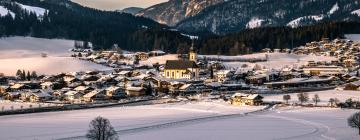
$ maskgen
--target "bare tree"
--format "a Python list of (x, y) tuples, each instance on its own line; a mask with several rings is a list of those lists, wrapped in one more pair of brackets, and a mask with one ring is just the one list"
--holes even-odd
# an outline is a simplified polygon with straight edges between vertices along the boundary
[(359, 132), (358, 132), (360, 136), (360, 112), (358, 112), (354, 114), (347, 119), (348, 125), (353, 128), (357, 128)]
[(89, 140), (118, 140), (118, 136), (116, 132), (112, 126), (111, 125), (109, 120), (105, 118), (98, 116), (100, 117), (97, 117), (93, 120), (91, 121), (89, 126), (90, 128), (87, 133), (86, 136)]
[(338, 104), (339, 100), (336, 98), (330, 98), (329, 101), (330, 106), (332, 107)]
[(284, 102), (285, 100), (287, 105), (288, 103), (288, 102), (291, 98), (291, 96), (289, 95), (284, 95), (283, 98)]
[(299, 102), (300, 100), (301, 106), (304, 102), (308, 102), (309, 101), (309, 97), (307, 93), (300, 93), (298, 94), (297, 94)]
[(312, 99), (314, 101), (315, 105), (316, 107), (317, 105), (317, 103), (321, 101), (319, 95), (317, 94), (316, 93)]

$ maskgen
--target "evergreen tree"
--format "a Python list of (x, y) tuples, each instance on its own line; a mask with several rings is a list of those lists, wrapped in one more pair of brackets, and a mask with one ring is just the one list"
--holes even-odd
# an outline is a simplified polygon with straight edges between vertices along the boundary
[(26, 79), (29, 81), (31, 80), (31, 76), (29, 71), (27, 71)]
[(38, 76), (36, 72), (37, 71), (32, 71), (31, 74), (31, 78), (36, 79), (38, 78)]

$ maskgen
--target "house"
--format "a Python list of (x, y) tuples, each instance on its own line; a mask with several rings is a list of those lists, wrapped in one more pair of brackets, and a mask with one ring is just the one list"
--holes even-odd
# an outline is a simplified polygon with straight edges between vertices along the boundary
[(354, 81), (356, 82), (352, 82), (345, 85), (344, 90), (360, 90), (360, 81)]
[(53, 89), (54, 85), (54, 83), (52, 82), (45, 82), (40, 84), (42, 89), (51, 89), (49, 90)]
[(163, 51), (159, 50), (154, 50), (156, 51), (152, 51), (148, 54), (151, 56), (161, 56), (167, 54)]
[(149, 54), (144, 52), (138, 52), (135, 54), (138, 59), (142, 61), (144, 61), (148, 59), (149, 59)]
[(196, 87), (192, 84), (185, 84), (181, 86), (180, 85), (179, 90), (180, 92), (185, 94), (190, 93), (196, 93)]
[(257, 94), (250, 94), (234, 93), (236, 94), (232, 95), (230, 100), (231, 104), (236, 105), (252, 105), (250, 106), (257, 105), (261, 105), (263, 101), (262, 102), (263, 97)]
[(29, 96), (29, 101), (32, 102), (42, 102), (50, 100), (52, 97), (51, 95), (46, 92), (39, 90), (39, 91), (31, 93), (30, 98)]
[(117, 86), (113, 86), (109, 87), (105, 89), (106, 93), (106, 96), (109, 98), (113, 98), (113, 99), (115, 98), (116, 99), (125, 97), (125, 93), (123, 89)]
[(311, 67), (307, 67), (303, 68), (304, 74), (316, 76), (321, 75), (325, 75), (338, 76), (346, 73), (347, 70), (341, 67), (337, 66), (309, 66)]
[(354, 59), (347, 59), (343, 61), (343, 62), (346, 68), (347, 67), (352, 67), (356, 65), (357, 63), (358, 62)]
[(216, 78), (218, 82), (223, 82), (231, 75), (231, 71), (229, 70), (221, 70), (216, 73)]
[(0, 86), (0, 96), (1, 96), (5, 93), (6, 93), (9, 88), (9, 86)]
[(7, 92), (5, 93), (3, 98), (7, 100), (15, 100), (20, 98), (21, 94), (20, 92)]
[(86, 94), (82, 97), (83, 101), (88, 102), (93, 102), (95, 100), (104, 100), (106, 98), (106, 94), (105, 90), (99, 89), (95, 89), (97, 90), (94, 90)]
[(257, 74), (259, 75), (255, 75), (246, 77), (246, 79), (247, 83), (252, 84), (258, 85), (262, 84), (267, 81), (267, 77), (269, 77), (265, 74)]
[[(7, 85), (8, 83), (8, 78), (6, 77), (0, 76), (0, 85)], [(1, 74), (1, 73), (0, 72), (0, 74)]]
[(126, 90), (127, 97), (128, 96), (132, 97), (136, 96), (140, 96), (145, 95), (145, 89), (142, 87), (127, 87)]
[(79, 86), (74, 89), (74, 90), (78, 92), (85, 93), (92, 92), (90, 91), (94, 90), (94, 88), (87, 86)]
[(81, 98), (83, 95), (83, 94), (77, 91), (69, 91), (65, 93), (64, 94), (65, 98), (64, 99), (68, 101), (74, 101), (81, 100)]
[(24, 84), (18, 83), (15, 84), (11, 86), (10, 87), (11, 91), (17, 91), (25, 89), (26, 89), (30, 88)]
[(165, 65), (164, 72), (164, 77), (172, 79), (195, 79), (199, 78), (199, 73), (200, 69), (198, 65), (193, 61), (183, 60), (168, 60)]

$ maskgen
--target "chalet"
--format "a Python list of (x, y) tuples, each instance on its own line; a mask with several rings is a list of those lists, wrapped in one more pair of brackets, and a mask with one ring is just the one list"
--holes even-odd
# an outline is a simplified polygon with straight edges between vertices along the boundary
[(110, 87), (109, 87), (105, 89), (106, 93), (106, 95), (109, 99), (110, 98), (116, 99), (125, 97), (125, 94), (124, 89), (121, 88), (117, 86), (112, 86)]
[(6, 92), (3, 97), (4, 99), (9, 100), (15, 100), (20, 98), (21, 94), (20, 92)]
[(267, 81), (267, 78), (268, 76), (264, 74), (258, 74), (260, 75), (255, 75), (246, 77), (246, 79), (247, 83), (257, 85), (262, 84)]
[(52, 82), (43, 82), (45, 83), (41, 83), (41, 88), (44, 89), (51, 89), (49, 90), (53, 89), (54, 85), (54, 83)]
[(167, 54), (163, 51), (159, 50), (154, 50), (156, 51), (152, 51), (148, 54), (151, 56), (161, 56)]
[(74, 101), (81, 100), (81, 97), (84, 95), (82, 93), (75, 91), (69, 91), (65, 93), (64, 92), (65, 100), (70, 101)]
[(75, 76), (65, 76), (63, 77), (64, 83), (65, 81), (68, 85), (69, 84), (80, 81), (79, 79), (74, 77)]
[(86, 94), (82, 97), (83, 101), (88, 102), (92, 102), (96, 100), (102, 100), (106, 99), (106, 94), (105, 90), (97, 89), (98, 90), (94, 90)]
[(360, 81), (355, 81), (357, 82), (352, 82), (345, 85), (344, 90), (360, 90)]
[(236, 94), (232, 95), (230, 100), (231, 104), (236, 105), (252, 105), (250, 106), (257, 105), (261, 105), (263, 101), (262, 102), (263, 97), (257, 94), (250, 94), (234, 93)]
[(1, 96), (8, 91), (9, 87), (10, 86), (0, 86), (0, 96)]
[(197, 64), (193, 61), (183, 60), (168, 60), (165, 65), (164, 73), (164, 77), (172, 79), (188, 79), (199, 78), (199, 73), (200, 69)]
[(181, 86), (177, 89), (182, 93), (187, 94), (192, 93), (196, 93), (196, 87), (192, 84), (185, 84)]
[(40, 91), (35, 92), (31, 93), (30, 98), (29, 96), (29, 101), (32, 102), (42, 102), (50, 100), (52, 97), (51, 95), (46, 92)]
[(216, 73), (216, 78), (218, 82), (224, 82), (230, 75), (231, 77), (231, 73), (232, 74), (230, 70), (221, 70)]
[(140, 96), (145, 95), (145, 89), (142, 87), (127, 87), (126, 90), (127, 96), (133, 97), (136, 96)]
[(85, 93), (92, 92), (90, 91), (94, 90), (94, 88), (87, 86), (79, 86), (74, 89), (74, 90), (78, 92)]
[(135, 54), (138, 59), (142, 61), (144, 61), (148, 59), (149, 59), (149, 54), (144, 52), (138, 52)]
[(354, 59), (347, 59), (343, 61), (343, 62), (346, 68), (347, 67), (352, 67), (356, 65), (357, 63), (358, 62)]
[(10, 87), (11, 91), (17, 91), (25, 89), (29, 89), (29, 87), (28, 86), (24, 84), (17, 83), (11, 86)]

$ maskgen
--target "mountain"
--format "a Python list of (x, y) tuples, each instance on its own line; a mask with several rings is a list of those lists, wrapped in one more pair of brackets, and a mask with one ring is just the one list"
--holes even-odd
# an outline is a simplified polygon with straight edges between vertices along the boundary
[(168, 0), (170, 1), (166, 2), (152, 6), (141, 11), (136, 15), (138, 16), (142, 16), (150, 18), (160, 23), (165, 24), (172, 26), (185, 19), (193, 16), (197, 14), (206, 8), (223, 2), (227, 0)]
[(140, 11), (144, 10), (144, 8), (136, 7), (128, 7), (130, 8), (126, 8), (122, 10), (118, 10), (118, 12), (121, 12), (130, 14), (135, 15), (139, 13)]
[(82, 6), (78, 4), (74, 3), (69, 0), (0, 0), (0, 37), (11, 36), (30, 36), (42, 38), (63, 38), (67, 39), (88, 41), (94, 44), (95, 49), (106, 49), (111, 48), (115, 43), (123, 49), (131, 51), (148, 51), (156, 49), (161, 49), (168, 52), (175, 52), (179, 50), (178, 47), (182, 47), (190, 44), (190, 39), (178, 32), (169, 30), (169, 27), (158, 23), (150, 19), (139, 17), (124, 13), (107, 11), (103, 11)]
[(191, 33), (202, 32), (211, 32), (217, 34), (223, 34), (232, 33), (248, 29), (262, 27), (269, 27), (284, 26), (295, 27), (330, 21), (358, 21), (360, 14), (360, 0), (231, 0), (206, 8), (194, 16), (185, 19), (179, 22), (176, 26), (177, 29)]

